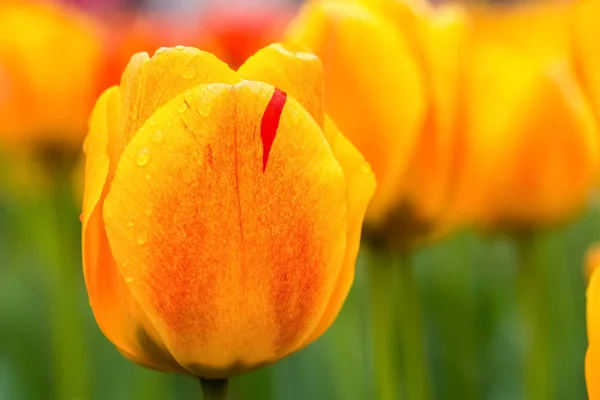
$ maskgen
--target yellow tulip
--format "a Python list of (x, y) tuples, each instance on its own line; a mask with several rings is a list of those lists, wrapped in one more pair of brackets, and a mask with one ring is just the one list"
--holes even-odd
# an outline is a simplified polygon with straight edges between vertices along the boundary
[(468, 53), (465, 58), (464, 103), (461, 117), (462, 146), (453, 215), (460, 215), (487, 227), (515, 229), (539, 227), (560, 222), (571, 216), (585, 204), (597, 170), (598, 134), (591, 110), (571, 65), (568, 36), (563, 15), (566, 11), (560, 4), (530, 6), (513, 10), (491, 9), (475, 14)]
[(98, 92), (97, 79), (102, 60), (102, 44), (98, 34), (90, 20), (72, 10), (57, 5), (34, 2), (0, 3), (0, 138), (4, 143), (17, 144), (45, 141), (80, 145), (86, 131), (87, 120)]
[(596, 268), (593, 271), (592, 276), (588, 285), (586, 296), (587, 302), (587, 310), (586, 314), (587, 324), (588, 346), (585, 361), (585, 372), (588, 395), (590, 400), (596, 400), (600, 398), (600, 342), (599, 344), (600, 337), (600, 269)]
[(427, 237), (433, 233), (435, 223), (448, 205), (449, 186), (451, 181), (458, 97), (458, 83), (462, 45), (467, 24), (466, 16), (459, 7), (430, 8), (424, 3), (387, 0), (356, 1), (326, 0), (308, 3), (289, 29), (287, 39), (305, 44), (321, 58), (324, 64), (326, 88), (326, 108), (352, 143), (363, 153), (372, 166), (378, 181), (378, 188), (367, 214), (366, 226), (370, 232), (394, 247), (403, 246), (417, 238)]
[(210, 53), (183, 47), (161, 50), (150, 59), (144, 52), (134, 56), (125, 71), (120, 86), (108, 89), (96, 103), (85, 145), (86, 159), (82, 222), (84, 272), (92, 309), (102, 331), (128, 359), (151, 368), (209, 378), (226, 378), (276, 361), (316, 340), (333, 322), (346, 296), (353, 278), (363, 216), (375, 188), (374, 175), (358, 151), (341, 135), (323, 111), (323, 74), (320, 62), (314, 54), (276, 44), (259, 51), (235, 72)]

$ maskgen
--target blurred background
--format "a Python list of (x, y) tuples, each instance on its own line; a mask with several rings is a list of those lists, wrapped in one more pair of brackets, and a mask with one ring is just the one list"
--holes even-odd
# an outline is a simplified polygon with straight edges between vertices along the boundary
[[(89, 110), (100, 91), (116, 83), (131, 54), (177, 44), (191, 45), (212, 51), (236, 67), (259, 48), (278, 39), (301, 2), (278, 0), (203, 1), (199, 0), (83, 0), (35, 2), (0, 0), (0, 132), (3, 139), (0, 151), (0, 400), (199, 399), (199, 382), (190, 378), (162, 374), (141, 368), (124, 359), (98, 329), (89, 305), (81, 268), (80, 222), (82, 177), (81, 144), (85, 126)], [(509, 400), (525, 398), (523, 355), (531, 345), (521, 331), (528, 328), (520, 313), (518, 280), (520, 260), (514, 238), (462, 229), (411, 252), (409, 265), (416, 277), (421, 301), (427, 364), (432, 399), (472, 399)], [(369, 287), (370, 244), (365, 242), (357, 261), (355, 282), (343, 310), (331, 329), (313, 344), (283, 361), (231, 381), (231, 399), (376, 399), (375, 350)], [(548, 312), (546, 338), (550, 351), (545, 361), (552, 377), (552, 399), (587, 399), (583, 368), (587, 343), (585, 329), (585, 253), (600, 236), (599, 201), (592, 193), (586, 207), (575, 217), (541, 233), (535, 247), (536, 280), (543, 282), (542, 295)], [(402, 370), (393, 376), (402, 394), (406, 374)], [(400, 337), (401, 325), (389, 327), (391, 338)], [(391, 346), (392, 357), (402, 358), (402, 349)], [(64, 86), (78, 86), (76, 93), (63, 90)], [(50, 32), (48, 37), (39, 38), (38, 29)], [(65, 57), (75, 57), (67, 68), (63, 65)], [(17, 105), (18, 101), (28, 104), (26, 113)], [(18, 3), (23, 9), (8, 11)]]

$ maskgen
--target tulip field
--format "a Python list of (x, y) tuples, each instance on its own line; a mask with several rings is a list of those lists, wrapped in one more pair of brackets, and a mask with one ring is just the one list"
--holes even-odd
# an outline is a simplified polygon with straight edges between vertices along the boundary
[(399, 0), (215, 1), (134, 1), (0, 0), (0, 400), (206, 399), (373, 400), (600, 400), (600, 151), (600, 0), (538, 0), (511, 2)]

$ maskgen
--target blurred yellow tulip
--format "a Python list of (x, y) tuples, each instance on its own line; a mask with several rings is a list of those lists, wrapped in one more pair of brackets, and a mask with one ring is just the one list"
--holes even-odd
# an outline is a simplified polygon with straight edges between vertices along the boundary
[(587, 326), (588, 346), (585, 361), (585, 373), (588, 395), (590, 400), (595, 400), (600, 399), (600, 285), (600, 268), (595, 268), (592, 273), (587, 289), (586, 296), (587, 310), (586, 312)]
[(570, 217), (586, 203), (598, 166), (598, 130), (589, 105), (579, 84), (571, 62), (569, 41), (565, 18), (566, 4), (530, 4), (517, 8), (490, 8), (473, 12), (473, 25), (468, 53), (464, 61), (465, 68), (463, 102), (461, 121), (461, 146), (456, 184), (455, 204), (451, 214), (490, 228), (518, 229), (539, 227), (558, 223)]
[(92, 21), (70, 9), (60, 5), (24, 1), (20, 2), (1, 2), (0, 7), (0, 141), (6, 144), (29, 144), (42, 141), (79, 145), (85, 135), (88, 116), (98, 92), (97, 78), (102, 62), (102, 41)]
[(159, 51), (151, 59), (144, 52), (134, 56), (125, 71), (120, 86), (108, 89), (97, 102), (85, 144), (86, 160), (83, 212), (83, 265), (91, 305), (101, 330), (127, 358), (151, 368), (215, 379), (240, 374), (280, 359), (314, 341), (330, 326), (340, 309), (353, 279), (363, 217), (375, 187), (374, 175), (358, 151), (339, 132), (323, 111), (323, 70), (316, 55), (281, 45), (271, 45), (252, 56), (235, 72), (212, 54), (181, 46)]
[(378, 180), (378, 189), (368, 210), (366, 229), (378, 239), (393, 247), (404, 247), (433, 234), (437, 229), (435, 222), (448, 206), (452, 171), (462, 45), (468, 24), (463, 10), (455, 6), (432, 8), (423, 3), (386, 0), (358, 1), (327, 0), (309, 2), (288, 30), (287, 39), (305, 44), (321, 58), (325, 67), (326, 110), (371, 164)]

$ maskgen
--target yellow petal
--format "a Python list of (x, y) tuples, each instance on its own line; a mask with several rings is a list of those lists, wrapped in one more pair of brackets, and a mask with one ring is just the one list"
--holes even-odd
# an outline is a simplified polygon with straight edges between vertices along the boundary
[(362, 224), (367, 207), (376, 189), (375, 177), (369, 165), (358, 151), (339, 131), (331, 119), (325, 118), (325, 134), (328, 138), (333, 153), (340, 165), (346, 178), (348, 202), (348, 227), (346, 243), (346, 251), (342, 268), (336, 286), (321, 320), (313, 332), (304, 344), (309, 344), (324, 333), (330, 326), (337, 316), (347, 296), (353, 281), (356, 261), (360, 245)]
[(463, 9), (456, 6), (442, 6), (421, 17), (418, 27), (417, 36), (419, 54), (425, 73), (429, 78), (425, 83), (425, 89), (429, 95), (430, 101), (426, 114), (425, 124), (418, 139), (418, 143), (406, 174), (403, 179), (404, 185), (398, 185), (397, 197), (406, 199), (406, 203), (416, 214), (416, 218), (422, 221), (433, 221), (439, 218), (448, 205), (451, 189), (456, 139), (459, 121), (459, 98), (466, 41), (468, 33), (468, 19)]
[(391, 21), (357, 3), (338, 1), (309, 2), (289, 29), (287, 40), (304, 44), (321, 58), (325, 72), (326, 110), (344, 134), (359, 150), (371, 165), (378, 181), (378, 188), (369, 209), (368, 218), (375, 220), (380, 219), (391, 205), (399, 201), (395, 197), (395, 189), (405, 172), (423, 122), (425, 103), (421, 72), (407, 40)]
[(297, 100), (313, 117), (319, 126), (323, 127), (324, 113), (323, 97), (324, 83), (323, 70), (320, 60), (307, 49), (301, 46), (295, 46), (280, 44), (273, 44), (260, 50), (246, 61), (238, 70), (238, 75), (244, 79), (259, 81), (267, 83), (282, 90)]
[(465, 131), (470, 149), (464, 151), (471, 160), (465, 171), (474, 180), (461, 182), (464, 193), (478, 189), (483, 198), (479, 199), (483, 218), (491, 222), (526, 224), (554, 223), (570, 216), (585, 203), (597, 166), (597, 132), (591, 113), (578, 85), (566, 66), (555, 65), (541, 68), (536, 60), (530, 61), (517, 53), (497, 48), (478, 49), (468, 74), (466, 101), (467, 106)]
[[(135, 54), (123, 74), (120, 86), (123, 98), (123, 121), (120, 127), (118, 138), (114, 146), (113, 152), (120, 155), (127, 144), (152, 113), (177, 95), (201, 84), (220, 82), (225, 83), (235, 83), (240, 80), (235, 73), (223, 62), (211, 54), (194, 48), (180, 46), (160, 50), (150, 59), (146, 53)], [(111, 165), (111, 177), (114, 170), (115, 165)]]
[(120, 104), (120, 92), (116, 86), (105, 92), (98, 101), (90, 120), (90, 131), (85, 144), (86, 154), (85, 181), (82, 220), (83, 269), (91, 306), (98, 324), (105, 335), (119, 350), (140, 363), (159, 370), (186, 373), (171, 358), (158, 339), (154, 329), (133, 299), (116, 266), (107, 241), (102, 214), (102, 205), (105, 195), (105, 189), (109, 166), (107, 151), (109, 135), (117, 129), (117, 117)]
[(104, 209), (109, 242), (126, 283), (179, 363), (200, 376), (211, 378), (231, 376), (279, 359), (300, 347), (321, 319), (339, 276), (346, 249), (346, 184), (344, 175), (319, 127), (297, 101), (264, 83), (245, 81), (235, 86), (216, 84), (202, 86), (178, 96), (159, 109), (141, 128), (128, 145), (119, 163)]

